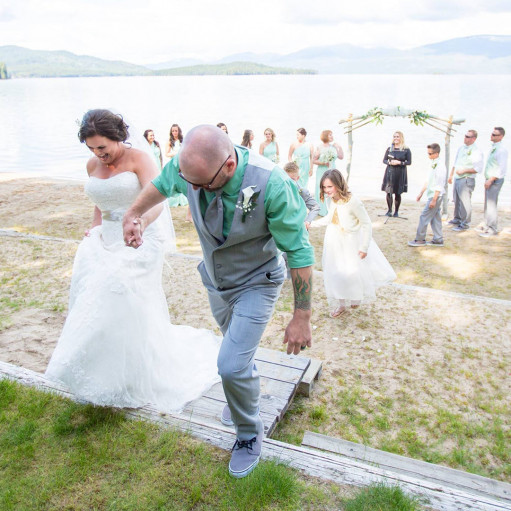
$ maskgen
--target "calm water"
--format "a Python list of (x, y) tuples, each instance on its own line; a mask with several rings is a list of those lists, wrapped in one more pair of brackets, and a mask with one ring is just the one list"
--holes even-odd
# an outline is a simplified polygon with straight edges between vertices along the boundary
[[(466, 120), (451, 141), (451, 161), (466, 129), (475, 127), (479, 132), (479, 145), (486, 155), (490, 146), (489, 135), (494, 126), (501, 125), (510, 131), (504, 142), (511, 137), (511, 103), (507, 100), (511, 86), (511, 76), (423, 75), (315, 75), (307, 76), (122, 77), (54, 79), (24, 79), (0, 81), (0, 172), (26, 172), (56, 177), (84, 179), (88, 150), (78, 142), (76, 121), (90, 108), (112, 107), (126, 114), (134, 125), (142, 131), (151, 127), (163, 147), (171, 124), (178, 122), (184, 131), (200, 123), (226, 122), (232, 141), (239, 143), (244, 129), (254, 130), (256, 147), (262, 141), (264, 128), (271, 127), (276, 132), (282, 160), (286, 161), (289, 146), (294, 139), (296, 128), (305, 127), (309, 134), (307, 140), (317, 145), (322, 129), (333, 129), (336, 140), (346, 149), (347, 137), (338, 121), (351, 113), (361, 115), (376, 106), (425, 110), (432, 115)], [(387, 118), (382, 126), (369, 125), (354, 131), (354, 148), (350, 186), (356, 193), (383, 197), (380, 187), (384, 169), (382, 158), (395, 129), (403, 131), (413, 156), (413, 164), (409, 171), (409, 199), (414, 198), (427, 173), (426, 144), (433, 142), (444, 144), (444, 134), (428, 126), (417, 127), (409, 123), (409, 119)], [(501, 194), (501, 204), (511, 204), (511, 186), (506, 182)], [(482, 201), (482, 178), (478, 179), (475, 200)], [(346, 164), (343, 160), (338, 166), (343, 170)]]

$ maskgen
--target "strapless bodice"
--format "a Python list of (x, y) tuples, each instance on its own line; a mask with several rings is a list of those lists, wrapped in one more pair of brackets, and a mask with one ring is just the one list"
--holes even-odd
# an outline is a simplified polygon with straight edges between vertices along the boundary
[(123, 214), (137, 197), (141, 190), (141, 186), (136, 173), (129, 172), (123, 172), (107, 179), (101, 179), (91, 176), (85, 185), (85, 192), (89, 197), (98, 207), (105, 216), (111, 212), (118, 211)]

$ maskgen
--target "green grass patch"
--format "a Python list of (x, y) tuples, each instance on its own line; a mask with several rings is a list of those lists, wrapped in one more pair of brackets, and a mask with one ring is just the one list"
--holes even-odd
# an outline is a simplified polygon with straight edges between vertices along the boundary
[(360, 492), (357, 496), (345, 500), (343, 509), (346, 511), (418, 511), (421, 507), (421, 501), (416, 497), (405, 494), (401, 488), (397, 486), (390, 486), (383, 483), (377, 483), (366, 488)]
[(77, 404), (65, 399), (4, 380), (0, 382), (0, 507), (1, 511), (20, 510), (142, 510), (184, 510), (192, 509), (239, 510), (267, 510), (340, 509), (339, 487), (324, 484), (318, 489), (316, 484), (284, 465), (265, 461), (247, 478), (236, 480), (230, 477), (227, 470), (229, 454), (176, 431), (164, 430), (145, 422), (127, 420), (119, 410)]

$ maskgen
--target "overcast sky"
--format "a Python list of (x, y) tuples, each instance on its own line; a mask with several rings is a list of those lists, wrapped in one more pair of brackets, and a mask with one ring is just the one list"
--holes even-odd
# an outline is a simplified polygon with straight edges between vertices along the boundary
[(0, 46), (9, 44), (44, 50), (67, 50), (75, 53), (142, 64), (163, 62), (179, 58), (197, 58), (209, 60), (240, 52), (272, 52), (286, 54), (307, 47), (347, 43), (367, 47), (388, 46), (402, 49), (459, 37), (484, 34), (511, 35), (511, 0), (354, 0), (350, 2), (339, 0), (312, 0), (308, 2), (297, 0), (260, 0), (251, 2), (230, 0), (185, 0), (180, 2), (165, 0), (0, 0)]

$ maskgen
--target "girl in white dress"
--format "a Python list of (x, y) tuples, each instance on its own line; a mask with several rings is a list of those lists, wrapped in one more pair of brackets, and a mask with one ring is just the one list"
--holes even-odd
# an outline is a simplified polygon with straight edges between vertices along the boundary
[(210, 331), (171, 324), (166, 300), (161, 283), (165, 245), (173, 229), (168, 209), (158, 205), (137, 220), (144, 232), (144, 244), (136, 250), (124, 244), (122, 225), (123, 215), (145, 185), (158, 174), (151, 154), (134, 148), (126, 141), (129, 135), (123, 118), (107, 110), (91, 110), (84, 115), (78, 136), (94, 154), (86, 165), (89, 178), (84, 190), (96, 205), (91, 229), (80, 244), (74, 262), (70, 293), (68, 315), (61, 335), (46, 372), (47, 377), (63, 382), (78, 397), (96, 404), (120, 407), (137, 407), (151, 403), (164, 412), (179, 410), (188, 402), (198, 397), (218, 380), (216, 362), (221, 339)]
[(356, 309), (362, 303), (376, 299), (375, 291), (377, 287), (388, 284), (396, 279), (396, 274), (379, 248), (372, 238), (372, 228), (371, 221), (360, 199), (352, 195), (342, 174), (337, 169), (325, 171), (320, 182), (320, 198), (323, 202), (328, 197), (331, 201), (327, 216), (312, 223), (313, 226), (327, 225), (324, 241), (322, 261), (325, 291), (329, 303), (333, 310), (330, 316), (334, 318), (346, 313), (348, 305)]

